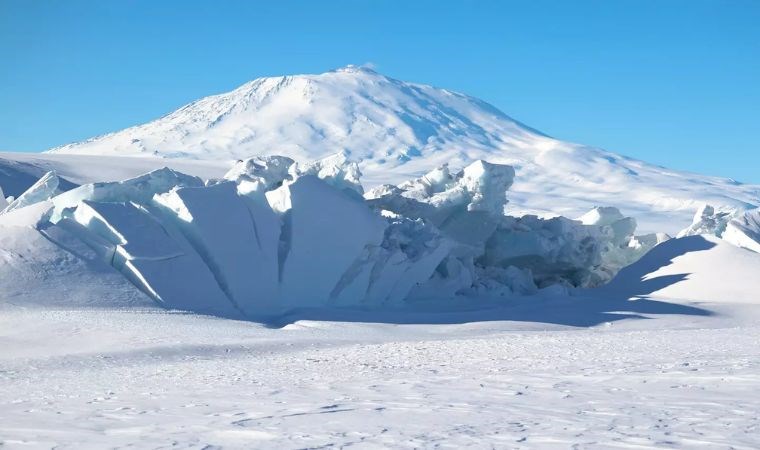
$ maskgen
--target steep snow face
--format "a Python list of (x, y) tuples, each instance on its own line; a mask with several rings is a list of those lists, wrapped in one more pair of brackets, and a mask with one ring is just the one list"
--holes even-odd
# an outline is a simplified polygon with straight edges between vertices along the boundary
[(351, 66), (324, 74), (260, 78), (224, 94), (203, 98), (153, 122), (50, 150), (59, 154), (137, 155), (233, 161), (259, 155), (279, 154), (301, 161), (318, 159), (342, 150), (359, 162), (369, 186), (385, 183), (397, 184), (447, 162), (457, 170), (478, 159), (514, 166), (518, 174), (511, 195), (510, 211), (514, 214), (561, 215), (576, 217), (598, 205), (615, 205), (636, 218), (644, 230), (674, 233), (685, 226), (696, 208), (703, 203), (746, 210), (760, 205), (760, 187), (739, 184), (731, 180), (672, 171), (591, 147), (559, 141), (523, 125), (483, 101), (443, 89), (388, 78), (369, 69)]

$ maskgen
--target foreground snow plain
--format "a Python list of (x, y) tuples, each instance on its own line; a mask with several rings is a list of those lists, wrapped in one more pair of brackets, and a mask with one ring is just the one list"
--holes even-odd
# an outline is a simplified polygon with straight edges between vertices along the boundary
[[(688, 306), (665, 302), (634, 318), (608, 308), (604, 299), (586, 299), (591, 306), (600, 301), (599, 315), (589, 314), (575, 302), (533, 299), (479, 312), (366, 315), (356, 312), (334, 317), (313, 311), (324, 320), (286, 319), (277, 327), (196, 315), (150, 311), (6, 309), (0, 317), (0, 439), (1, 448), (417, 448), (757, 448), (760, 443), (760, 399), (756, 394), (760, 381), (760, 330), (756, 305), (704, 304)], [(542, 318), (550, 310), (556, 320)]]
[[(34, 307), (6, 303), (0, 310), (0, 441), (2, 448), (346, 448), (757, 448), (760, 443), (760, 325), (760, 308), (751, 294), (760, 283), (752, 278), (760, 266), (760, 255), (711, 237), (692, 236), (665, 242), (623, 271), (606, 288), (575, 291), (573, 296), (538, 295), (523, 298), (470, 300), (446, 305), (420, 305), (414, 310), (298, 309), (265, 324), (133, 306), (128, 309), (72, 309), (40, 299)], [(744, 279), (743, 288), (721, 289), (730, 283)]]

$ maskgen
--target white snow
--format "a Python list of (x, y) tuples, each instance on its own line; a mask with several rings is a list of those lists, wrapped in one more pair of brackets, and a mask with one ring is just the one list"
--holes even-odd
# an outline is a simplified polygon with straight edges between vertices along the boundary
[[(167, 308), (175, 308), (229, 316), (238, 315), (218, 288), (211, 274), (203, 262), (177, 232), (171, 233), (152, 215), (131, 203), (99, 202), (83, 201), (74, 212), (73, 219), (90, 233), (79, 233), (78, 237), (96, 250), (105, 246), (93, 243), (93, 234), (113, 245), (103, 259), (122, 273), (141, 290)], [(66, 227), (66, 219), (58, 224)]]
[[(0, 156), (0, 161), (0, 294), (0, 448), (462, 448), (760, 448), (760, 326), (760, 189), (732, 181), (671, 171), (596, 149), (557, 141), (528, 128), (481, 101), (452, 92), (390, 79), (367, 69), (349, 67), (325, 74), (255, 80), (228, 94), (205, 98), (151, 123), (37, 155), (17, 154)], [(694, 209), (693, 223), (671, 240), (668, 235), (685, 226)], [(369, 174), (368, 192), (361, 183), (362, 172)], [(639, 222), (652, 233), (636, 235)]]
[[(151, 300), (139, 291), (81, 241), (61, 227), (50, 226), (40, 230), (35, 228), (41, 214), (50, 209), (50, 204), (40, 203), (38, 207), (33, 206), (0, 216), (0, 311), (15, 307), (26, 308), (143, 308), (156, 306)], [(8, 348), (0, 344), (0, 349)]]
[(614, 280), (602, 288), (600, 292), (628, 297), (640, 296), (642, 297), (676, 299), (692, 302), (715, 302), (760, 304), (760, 279), (757, 275), (760, 271), (760, 254), (736, 246), (713, 236), (703, 235), (671, 239), (655, 247), (635, 263), (621, 270)]
[(727, 211), (716, 211), (714, 207), (705, 203), (698, 208), (692, 220), (692, 224), (679, 232), (676, 237), (682, 237), (706, 234), (721, 237), (723, 234), (729, 221), (739, 213), (735, 210)]
[[(3, 155), (5, 167), (17, 161), (37, 167), (55, 168), (60, 175), (76, 183), (122, 179), (165, 165), (206, 178), (219, 177), (236, 161), (263, 155), (284, 155), (299, 161), (316, 160), (343, 150), (359, 163), (368, 187), (386, 183), (396, 184), (418, 176), (446, 163), (457, 170), (478, 159), (515, 166), (517, 176), (509, 204), (511, 214), (577, 217), (596, 206), (617, 206), (636, 219), (644, 232), (665, 232), (673, 234), (688, 225), (692, 213), (704, 202), (719, 208), (751, 209), (760, 205), (758, 186), (741, 184), (733, 180), (674, 171), (592, 147), (560, 141), (521, 124), (485, 102), (447, 90), (392, 79), (365, 68), (353, 67), (322, 74), (263, 78), (252, 81), (228, 93), (203, 98), (147, 124), (56, 148), (48, 155)], [(129, 158), (123, 164), (141, 169), (120, 168), (113, 156), (140, 155), (144, 158)], [(99, 167), (98, 171), (80, 170), (82, 164)], [(203, 160), (194, 162), (176, 158)], [(115, 177), (115, 170), (125, 171)], [(7, 195), (17, 194), (6, 189)]]
[[(760, 352), (756, 308), (713, 309), (715, 316), (691, 314), (661, 302), (641, 319), (627, 318), (626, 311), (641, 310), (636, 302), (591, 302), (591, 306), (546, 302), (473, 313), (404, 315), (405, 324), (395, 323), (400, 316), (349, 315), (291, 322), (283, 328), (269, 329), (257, 324), (192, 315), (102, 311), (4, 311), (0, 318), (0, 442), (6, 448), (161, 448), (168, 444), (177, 448), (433, 448), (442, 446), (484, 448), (757, 448), (760, 401), (757, 395)], [(547, 321), (572, 322), (590, 316), (592, 328), (570, 329)]]
[(344, 191), (336, 189), (312, 175), (306, 175), (269, 193), (268, 198), (276, 199), (276, 204), (286, 204), (288, 209), (278, 209), (283, 216), (283, 231), (280, 239), (282, 256), (280, 277), (282, 301), (285, 305), (304, 306), (314, 306), (326, 303), (348, 268), (365, 249), (379, 246), (382, 242), (386, 222), (370, 210), (361, 199), (350, 196)]

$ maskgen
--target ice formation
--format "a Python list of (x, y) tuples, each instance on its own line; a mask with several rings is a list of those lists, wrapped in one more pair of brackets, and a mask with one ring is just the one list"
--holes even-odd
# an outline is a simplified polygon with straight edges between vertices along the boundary
[(716, 211), (712, 206), (705, 204), (698, 209), (690, 226), (678, 233), (678, 237), (682, 237), (698, 235), (705, 235), (718, 237), (731, 244), (760, 253), (760, 208), (746, 211), (735, 209), (728, 211)]
[(298, 164), (289, 158), (277, 156), (257, 157), (238, 162), (221, 180), (203, 180), (165, 168), (125, 181), (84, 185), (64, 193), (56, 193), (55, 174), (48, 174), (15, 201), (17, 211), (2, 216), (2, 221), (31, 224), (43, 233), (55, 232), (54, 242), (78, 243), (161, 306), (227, 316), (255, 317), (293, 308), (327, 306), (399, 307), (414, 301), (438, 301), (460, 295), (528, 295), (548, 287), (596, 286), (607, 281), (620, 269), (666, 238), (658, 235), (635, 236), (636, 221), (612, 207), (595, 208), (578, 220), (564, 218), (542, 219), (535, 216), (511, 217), (504, 214), (508, 191), (516, 174), (510, 166), (477, 161), (454, 173), (446, 165), (398, 186), (383, 185), (363, 195), (358, 166), (344, 152), (312, 163)]
[(60, 180), (54, 171), (50, 171), (44, 175), (33, 185), (12, 201), (8, 203), (2, 211), (3, 213), (8, 212), (52, 198), (62, 192), (59, 188)]
[(0, 188), (0, 211), (4, 210), (8, 205), (8, 203), (9, 203), (4, 195), (1, 185)]
[(677, 235), (677, 238), (696, 235), (712, 235), (721, 238), (728, 224), (738, 212), (736, 211), (716, 211), (711, 205), (703, 204), (696, 212), (690, 226), (680, 231)]
[(725, 240), (737, 246), (745, 248), (760, 253), (760, 208), (755, 210), (747, 211), (731, 220), (727, 225), (722, 237)]
[(241, 186), (244, 192), (258, 192), (262, 193), (280, 186), (284, 180), (291, 179), (289, 171), (294, 162), (291, 158), (280, 156), (259, 156), (240, 161), (236, 164), (225, 174), (224, 178), (234, 182)]

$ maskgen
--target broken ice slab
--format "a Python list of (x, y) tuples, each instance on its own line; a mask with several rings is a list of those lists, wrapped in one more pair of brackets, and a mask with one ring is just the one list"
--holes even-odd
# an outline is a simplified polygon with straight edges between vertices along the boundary
[(276, 210), (283, 215), (283, 230), (280, 241), (280, 274), (282, 302), (287, 305), (314, 306), (327, 303), (332, 292), (345, 273), (368, 246), (379, 246), (382, 242), (386, 223), (384, 219), (372, 211), (361, 199), (333, 187), (315, 176), (301, 176), (292, 183), (287, 183), (276, 190), (267, 193), (267, 198)]
[(248, 313), (255, 313), (276, 301), (278, 290), (278, 247), (280, 224), (278, 217), (270, 210), (248, 202), (237, 193), (236, 184), (229, 182), (224, 182), (205, 187), (175, 189), (168, 193), (156, 196), (154, 200), (174, 222), (209, 267), (220, 287), (239, 308)]
[[(180, 234), (168, 232), (155, 216), (130, 203), (82, 201), (75, 211), (72, 219), (98, 238), (83, 236), (81, 230), (76, 234), (103, 256), (108, 257), (106, 242), (114, 246), (110, 263), (135, 285), (168, 308), (188, 309), (193, 311), (234, 316), (237, 312), (221, 290), (201, 258), (183, 241)], [(72, 231), (75, 227), (65, 220), (60, 223)]]
[(59, 189), (60, 179), (53, 170), (44, 175), (33, 185), (6, 206), (1, 213), (6, 213), (18, 209), (43, 201), (48, 200), (62, 192)]

